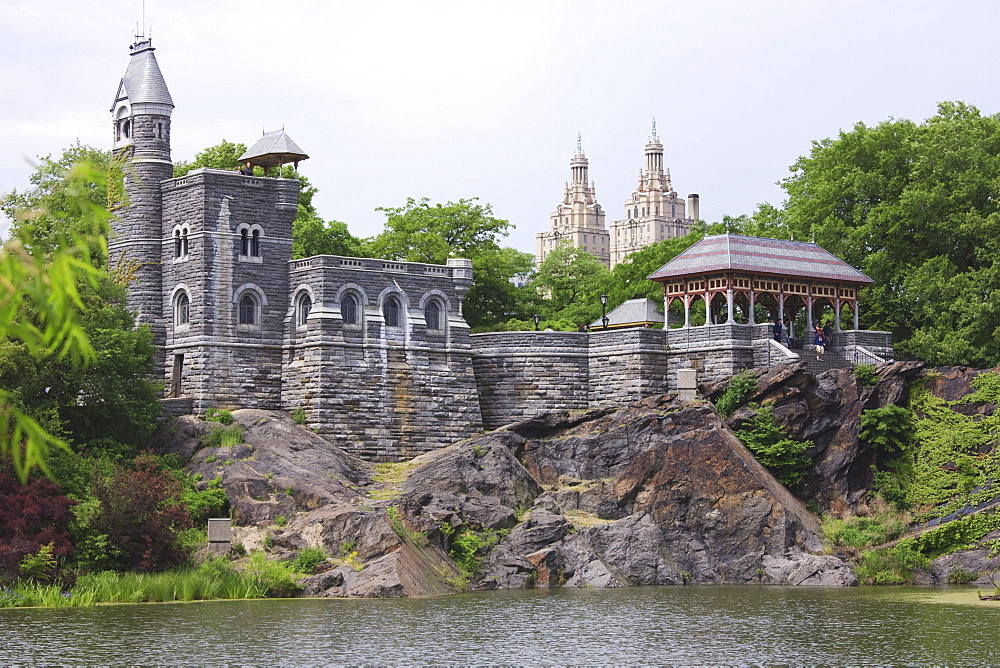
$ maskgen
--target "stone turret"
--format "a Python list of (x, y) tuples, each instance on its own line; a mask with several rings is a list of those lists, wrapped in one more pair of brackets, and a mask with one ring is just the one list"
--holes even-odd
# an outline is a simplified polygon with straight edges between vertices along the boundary
[(123, 163), (128, 204), (112, 222), (113, 236), (108, 244), (111, 266), (124, 259), (137, 267), (134, 281), (129, 290), (128, 305), (137, 315), (139, 321), (150, 325), (158, 352), (162, 351), (165, 335), (162, 307), (161, 247), (163, 242), (161, 181), (172, 177), (170, 142), (170, 120), (174, 104), (156, 60), (150, 39), (138, 35), (131, 49), (131, 59), (117, 90), (111, 109), (113, 125), (113, 151), (115, 158)]

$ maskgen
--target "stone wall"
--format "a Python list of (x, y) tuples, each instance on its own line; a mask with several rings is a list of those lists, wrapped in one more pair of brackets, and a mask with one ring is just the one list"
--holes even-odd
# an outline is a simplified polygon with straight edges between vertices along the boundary
[(877, 356), (885, 361), (894, 361), (894, 355), (892, 340), (892, 336), (890, 332), (860, 330), (845, 330), (834, 333), (834, 345), (833, 349), (841, 353), (847, 359), (853, 361), (857, 358), (857, 363), (872, 363), (876, 361), (857, 349), (861, 348)]
[[(408, 458), (473, 435), (483, 430), (469, 344), (468, 328), (459, 309), (471, 280), (471, 268), (454, 259), (449, 266), (330, 256), (319, 256), (291, 262), (288, 303), (293, 305), (285, 321), (285, 353), (281, 399), (284, 410), (304, 409), (307, 423), (342, 448), (370, 460), (391, 461)], [(387, 322), (384, 303), (393, 296), (402, 306), (397, 327)], [(356, 300), (355, 323), (345, 322), (344, 305), (348, 295)], [(431, 302), (437, 305), (439, 316), (436, 328), (426, 317)], [(312, 305), (303, 323), (300, 307), (306, 294)]]
[(548, 410), (582, 410), (605, 403), (623, 403), (667, 392), (666, 355), (663, 330), (630, 329), (626, 330), (587, 333), (567, 332), (509, 332), (476, 334), (471, 336), (473, 360), (485, 428), (492, 429)]
[[(699, 383), (710, 382), (728, 377), (740, 371), (754, 366), (755, 354), (754, 341), (770, 337), (769, 325), (720, 324), (703, 327), (690, 327), (666, 330), (670, 387), (676, 387), (678, 370), (682, 368), (696, 368)], [(762, 347), (756, 354), (764, 357), (766, 353)]]

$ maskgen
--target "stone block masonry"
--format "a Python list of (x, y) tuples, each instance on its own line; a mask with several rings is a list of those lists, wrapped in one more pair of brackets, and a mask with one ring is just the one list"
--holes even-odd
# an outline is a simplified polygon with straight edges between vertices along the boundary
[[(479, 401), (472, 366), (468, 327), (460, 313), (460, 304), (472, 280), (468, 260), (451, 260), (447, 266), (318, 255), (290, 263), (290, 312), (287, 318), (281, 402), (286, 410), (304, 409), (307, 423), (334, 443), (369, 460), (390, 461), (405, 459), (474, 435), (482, 430)], [(390, 299), (399, 307), (390, 315)], [(308, 314), (301, 311), (308, 300)]]
[(607, 403), (624, 403), (667, 392), (667, 366), (663, 330), (633, 329), (590, 333), (564, 332), (503, 332), (471, 335), (472, 355), (484, 427), (492, 429), (544, 412), (554, 410), (581, 410)]

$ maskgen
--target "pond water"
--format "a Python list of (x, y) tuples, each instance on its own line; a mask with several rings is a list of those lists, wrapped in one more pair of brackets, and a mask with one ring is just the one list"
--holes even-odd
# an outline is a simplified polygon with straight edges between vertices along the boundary
[(992, 664), (1000, 661), (1000, 603), (979, 602), (974, 588), (861, 588), (707, 587), (703, 586), (485, 592), (430, 599), (394, 600), (305, 599), (106, 606), (87, 608), (0, 610), (0, 664), (248, 664), (253, 665), (394, 664), (634, 664), (638, 663), (711, 664)]

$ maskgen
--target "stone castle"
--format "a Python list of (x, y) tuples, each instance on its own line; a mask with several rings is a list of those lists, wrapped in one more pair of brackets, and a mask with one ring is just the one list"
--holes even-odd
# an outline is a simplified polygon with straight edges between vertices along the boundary
[[(306, 424), (346, 450), (368, 459), (396, 461), (547, 410), (585, 409), (609, 402), (627, 402), (662, 393), (675, 386), (679, 369), (700, 358), (703, 380), (726, 376), (744, 367), (770, 363), (756, 339), (768, 336), (764, 325), (734, 323), (683, 329), (699, 333), (675, 353), (668, 348), (668, 335), (681, 332), (639, 328), (597, 332), (510, 332), (470, 335), (461, 306), (472, 281), (471, 261), (457, 257), (439, 265), (332, 256), (291, 259), (291, 238), (299, 181), (204, 168), (173, 178), (170, 145), (172, 100), (148, 39), (138, 37), (112, 106), (114, 154), (125, 162), (128, 205), (114, 222), (109, 248), (111, 263), (126, 259), (137, 269), (129, 291), (129, 306), (152, 330), (169, 413), (202, 413), (211, 407), (302, 411)], [(732, 354), (722, 354), (712, 335), (717, 327), (723, 327)], [(273, 137), (270, 143), (294, 146), (291, 141)]]
[(571, 180), (566, 183), (562, 200), (550, 217), (550, 230), (536, 234), (536, 262), (540, 265), (552, 250), (565, 243), (591, 253), (612, 269), (628, 255), (658, 241), (686, 235), (699, 218), (700, 199), (698, 194), (689, 194), (686, 203), (673, 188), (669, 170), (664, 168), (663, 147), (658, 136), (654, 119), (650, 136), (645, 147), (646, 167), (640, 171), (637, 188), (625, 202), (625, 218), (610, 223), (610, 230), (605, 226), (605, 212), (597, 201), (595, 185), (587, 179), (589, 162), (584, 153), (579, 134), (576, 150), (570, 162)]

